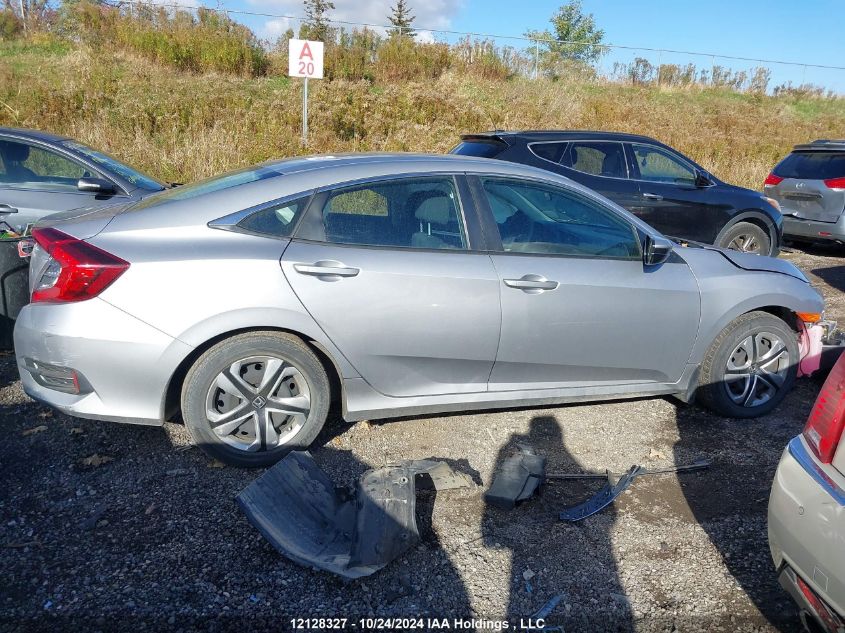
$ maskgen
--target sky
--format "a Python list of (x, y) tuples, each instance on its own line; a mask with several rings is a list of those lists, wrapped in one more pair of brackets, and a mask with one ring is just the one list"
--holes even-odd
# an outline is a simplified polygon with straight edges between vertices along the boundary
[[(733, 56), (845, 67), (845, 38), (825, 34), (827, 28), (842, 23), (845, 0), (708, 0), (702, 3), (683, 0), (583, 0), (584, 11), (594, 15), (598, 26), (605, 31), (605, 43), (625, 46), (700, 52)], [(456, 37), (429, 31), (440, 29), (518, 37), (529, 30), (550, 28), (549, 19), (562, 2), (558, 0), (409, 0), (423, 40), (452, 40)], [(803, 68), (766, 64), (772, 71), (772, 85), (787, 81), (816, 83), (845, 94), (845, 70)], [(331, 13), (333, 19), (384, 25), (394, 0), (333, 0), (336, 8)], [(215, 0), (220, 7), (256, 12), (298, 16), (303, 16), (302, 0)], [(646, 57), (653, 63), (692, 63), (709, 67), (713, 60), (709, 57), (638, 51), (613, 51), (601, 62), (603, 70), (610, 70), (614, 61), (630, 61), (636, 56)], [(281, 18), (232, 15), (236, 19), (245, 22), (262, 38), (274, 39), (292, 25), (292, 21)], [(756, 63), (715, 59), (714, 63), (740, 70), (749, 70)], [(518, 40), (496, 39), (499, 44), (520, 45)], [(191, 4), (197, 0), (175, 0), (180, 3)], [(209, 0), (205, 6), (216, 6)]]

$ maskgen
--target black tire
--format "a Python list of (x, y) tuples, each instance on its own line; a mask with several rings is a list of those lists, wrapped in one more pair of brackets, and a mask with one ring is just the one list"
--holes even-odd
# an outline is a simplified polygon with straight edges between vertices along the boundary
[[(715, 339), (708, 350), (701, 365), (696, 395), (704, 406), (721, 415), (736, 418), (751, 418), (766, 415), (779, 405), (795, 382), (798, 366), (798, 334), (782, 320), (766, 312), (756, 311), (742, 315), (727, 326)], [(755, 343), (760, 335), (759, 347), (765, 350), (766, 336), (779, 338), (789, 358), (783, 361), (784, 368), (779, 374), (783, 379), (782, 385), (766, 401), (755, 405), (752, 401), (747, 407), (737, 403), (734, 398), (740, 393), (746, 393), (740, 389), (747, 383), (725, 378), (728, 374), (728, 362), (732, 360), (732, 365), (742, 364), (741, 354), (733, 355), (739, 345), (752, 337)], [(761, 380), (759, 393), (775, 382), (770, 372), (750, 370), (748, 375), (756, 375), (753, 381)]]
[[(181, 394), (182, 415), (194, 443), (210, 456), (230, 465), (242, 467), (261, 467), (271, 465), (292, 450), (306, 449), (317, 436), (325, 423), (330, 403), (330, 387), (328, 378), (320, 361), (301, 339), (286, 333), (264, 331), (235, 335), (216, 344), (199, 357), (186, 375)], [(291, 436), (283, 444), (265, 448), (266, 431), (259, 428), (258, 413), (265, 407), (252, 401), (246, 407), (247, 397), (232, 397), (219, 391), (218, 382), (225, 371), (241, 361), (261, 357), (279, 360), (296, 370), (296, 378), (286, 378), (280, 372), (278, 388), (295, 389), (298, 395), (306, 394), (310, 402), (307, 414), (300, 414), (287, 430)], [(225, 440), (212, 429), (206, 408), (222, 401), (214, 392), (238, 403), (234, 407), (246, 414), (255, 414), (254, 422), (245, 422), (243, 429), (237, 428), (225, 435)], [(254, 429), (251, 442), (260, 444), (260, 450), (248, 451), (245, 447), (250, 441), (247, 428), (251, 424)], [(262, 368), (260, 363), (253, 362), (244, 366), (251, 371)], [(278, 432), (279, 441), (285, 436), (280, 427), (269, 431)], [(295, 418), (274, 413), (291, 422)], [(269, 371), (271, 362), (264, 363), (264, 371)], [(288, 399), (296, 398), (293, 391), (288, 391)], [(257, 400), (261, 393), (249, 394)], [(265, 411), (264, 415), (269, 416), (271, 425), (274, 418)], [(244, 372), (242, 384), (248, 381)], [(269, 406), (269, 393), (264, 403)], [(264, 374), (255, 374), (262, 379)]]
[[(730, 228), (720, 240), (718, 246), (723, 248), (762, 255), (770, 255), (772, 251), (772, 241), (770, 236), (767, 231), (755, 224), (747, 222), (738, 222)], [(748, 248), (744, 247), (747, 243)]]

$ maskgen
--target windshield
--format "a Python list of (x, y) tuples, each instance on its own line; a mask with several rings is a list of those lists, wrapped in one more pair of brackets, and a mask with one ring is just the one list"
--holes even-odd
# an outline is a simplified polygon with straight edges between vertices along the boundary
[(185, 200), (242, 185), (282, 175), (281, 167), (277, 165), (260, 165), (227, 173), (222, 175), (206, 179), (192, 184), (180, 186), (149, 197), (132, 206), (132, 210), (139, 210), (156, 206), (172, 201)]
[(139, 188), (150, 191), (160, 191), (165, 188), (162, 184), (124, 164), (114, 158), (75, 141), (64, 141), (62, 144), (66, 147), (96, 163), (111, 172), (118, 175), (127, 181)]

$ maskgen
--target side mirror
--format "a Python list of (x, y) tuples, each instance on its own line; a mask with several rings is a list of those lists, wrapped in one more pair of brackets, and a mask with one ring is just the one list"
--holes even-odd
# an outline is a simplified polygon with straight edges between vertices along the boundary
[(101, 194), (114, 194), (116, 191), (114, 184), (107, 180), (101, 178), (87, 177), (83, 177), (78, 180), (77, 187), (79, 191)]
[(658, 265), (666, 262), (673, 250), (674, 246), (672, 242), (666, 238), (647, 236), (646, 239), (644, 253), (644, 263), (648, 266)]
[(695, 186), (701, 188), (709, 187), (714, 185), (713, 181), (710, 179), (709, 175), (701, 171), (696, 171)]

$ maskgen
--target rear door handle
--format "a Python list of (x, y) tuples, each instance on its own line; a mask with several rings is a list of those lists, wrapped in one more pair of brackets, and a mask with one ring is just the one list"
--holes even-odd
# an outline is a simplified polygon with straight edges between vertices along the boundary
[(346, 266), (342, 263), (334, 260), (322, 260), (311, 264), (294, 264), (294, 269), (301, 274), (328, 278), (353, 277), (359, 275), (360, 269)]
[(511, 288), (519, 289), (529, 294), (537, 294), (549, 290), (553, 290), (557, 288), (559, 284), (557, 281), (549, 280), (541, 275), (531, 274), (527, 274), (518, 279), (503, 279), (503, 283), (507, 286)]
[(4, 204), (0, 203), (0, 214), (6, 214), (17, 213), (18, 209), (7, 204)]
[(648, 200), (659, 201), (663, 200), (663, 196), (661, 195), (650, 193), (643, 193), (642, 196), (646, 199)]

